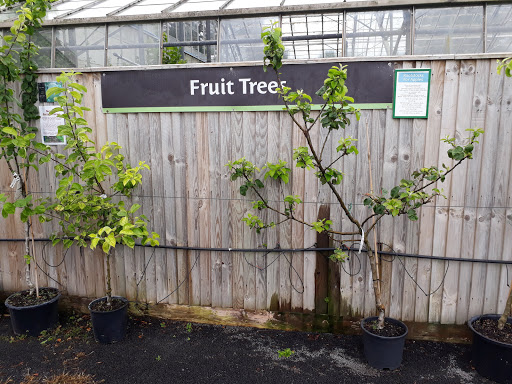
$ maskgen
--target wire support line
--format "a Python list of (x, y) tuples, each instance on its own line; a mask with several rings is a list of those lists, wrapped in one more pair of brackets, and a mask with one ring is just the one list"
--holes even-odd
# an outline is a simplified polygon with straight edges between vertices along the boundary
[[(223, 248), (205, 247), (189, 246), (163, 245), (153, 246), (149, 245), (135, 244), (135, 246), (142, 247), (150, 247), (162, 249), (193, 251), (218, 252), (236, 252), (240, 253), (253, 252), (260, 252), (264, 253), (269, 252), (285, 252), (289, 253), (333, 251), (338, 248), (331, 247), (321, 248), (292, 248), (286, 249), (276, 248), (272, 249), (264, 248), (256, 248), (252, 249), (244, 248)], [(506, 260), (477, 258), (473, 259), (441, 256), (424, 255), (381, 251), (376, 251), (381, 255), (397, 256), (407, 258), (428, 259), (432, 260), (475, 263), (512, 265), (512, 260)], [(13, 239), (0, 239), (0, 242), (24, 242), (26, 239), (18, 238)], [(33, 240), (37, 241), (51, 241), (47, 238), (41, 238)], [(364, 248), (360, 251), (366, 253), (366, 249)], [(353, 250), (351, 247), (349, 250)]]

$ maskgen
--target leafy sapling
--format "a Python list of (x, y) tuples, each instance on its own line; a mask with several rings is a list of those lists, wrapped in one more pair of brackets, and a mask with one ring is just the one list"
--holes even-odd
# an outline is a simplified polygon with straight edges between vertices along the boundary
[[(454, 138), (447, 137), (443, 141), (449, 145), (448, 156), (455, 162), (451, 167), (444, 165), (440, 170), (436, 167), (425, 167), (413, 173), (410, 179), (404, 179), (387, 194), (378, 195), (370, 192), (365, 195), (364, 204), (370, 211), (365, 218), (359, 218), (342, 196), (339, 186), (343, 181), (344, 173), (339, 167), (343, 157), (358, 155), (357, 140), (350, 136), (344, 136), (343, 132), (351, 123), (351, 118), (360, 119), (360, 111), (349, 104), (355, 102), (348, 94), (346, 83), (348, 72), (346, 66), (332, 66), (316, 95), (322, 98), (323, 102), (319, 113), (312, 113), (311, 103), (313, 99), (302, 90), (293, 91), (288, 87), (282, 87), (277, 89), (292, 120), (296, 129), (301, 133), (307, 145), (293, 149), (293, 159), (295, 166), (313, 172), (319, 182), (319, 188), (324, 187), (330, 191), (338, 204), (345, 219), (343, 229), (340, 222), (324, 219), (313, 222), (307, 222), (300, 216), (296, 214), (296, 207), (303, 202), (300, 196), (285, 196), (281, 205), (266, 198), (265, 190), (275, 188), (277, 183), (289, 184), (291, 176), (290, 166), (282, 159), (273, 164), (267, 163), (262, 170), (245, 158), (227, 163), (232, 181), (241, 180), (240, 193), (244, 196), (251, 194), (257, 197), (257, 201), (252, 206), (258, 211), (267, 209), (278, 214), (282, 220), (276, 223), (266, 223), (256, 214), (250, 213), (242, 220), (250, 227), (259, 232), (290, 220), (300, 223), (312, 230), (328, 235), (338, 247), (330, 257), (332, 261), (344, 262), (348, 257), (346, 243), (352, 243), (359, 236), (370, 262), (379, 328), (384, 326), (385, 308), (382, 301), (381, 288), (377, 264), (378, 256), (369, 241), (369, 236), (383, 217), (388, 216), (395, 217), (405, 215), (411, 220), (418, 220), (417, 209), (442, 195), (442, 190), (438, 189), (437, 184), (444, 181), (447, 176), (464, 161), (473, 157), (473, 150), (479, 136), (484, 132), (480, 129), (468, 129), (469, 136), (464, 143), (457, 143)], [(262, 38), (264, 45), (264, 70), (271, 69), (275, 72), (278, 84), (282, 84), (279, 70), (282, 66), (284, 47), (281, 40), (281, 29), (274, 24), (263, 29)], [(334, 147), (333, 140), (337, 143), (335, 152), (331, 158), (324, 156), (326, 148)], [(316, 137), (322, 138), (317, 144), (313, 139), (312, 131), (322, 129), (325, 133), (315, 133)]]
[(142, 183), (142, 171), (149, 170), (149, 166), (143, 161), (132, 167), (121, 152), (122, 147), (115, 142), (107, 143), (98, 152), (95, 147), (95, 143), (91, 138), (92, 131), (84, 117), (84, 112), (90, 109), (81, 105), (86, 88), (75, 81), (79, 73), (64, 73), (56, 78), (63, 86), (48, 89), (47, 96), (58, 95), (54, 98), (59, 105), (50, 112), (64, 119), (64, 124), (59, 127), (58, 135), (66, 135), (68, 139), (65, 148), (69, 153), (65, 159), (56, 159), (55, 173), (59, 181), (59, 187), (56, 192), (56, 200), (50, 207), (59, 218), (60, 232), (52, 235), (53, 245), (61, 241), (66, 248), (74, 244), (82, 247), (101, 248), (106, 257), (106, 298), (107, 306), (111, 306), (112, 300), (110, 265), (111, 250), (120, 244), (133, 248), (138, 240), (144, 245), (158, 246), (159, 235), (154, 232), (149, 233), (147, 228), (148, 220), (144, 215), (136, 215), (141, 205), (125, 202), (121, 197), (129, 197), (135, 188)]
[[(31, 172), (39, 170), (39, 165), (49, 160), (48, 147), (40, 143), (36, 135), (38, 129), (31, 124), (40, 117), (35, 104), (37, 100), (37, 64), (34, 60), (39, 48), (33, 43), (34, 33), (41, 24), (52, 1), (42, 0), (26, 0), (20, 7), (9, 33), (4, 33), (3, 42), (0, 48), (0, 162), (7, 167), (12, 176), (11, 188), (14, 193), (0, 194), (0, 203), (2, 203), (2, 218), (8, 218), (11, 214), (23, 223), (25, 244), (24, 254), (25, 266), (25, 280), (31, 295), (39, 296), (36, 272), (33, 279), (34, 243), (30, 244), (30, 240), (33, 236), (33, 217), (46, 212), (46, 204), (44, 200), (33, 196), (29, 183)], [(21, 83), (21, 93), (12, 88), (15, 83)], [(2, 7), (10, 5), (13, 2), (0, 1)]]

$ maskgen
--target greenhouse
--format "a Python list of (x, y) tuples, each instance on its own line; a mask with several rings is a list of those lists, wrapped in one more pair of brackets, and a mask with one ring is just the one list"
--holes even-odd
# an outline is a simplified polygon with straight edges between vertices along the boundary
[[(289, 0), (267, 0), (256, 2), (245, 0), (208, 1), (192, 0), (169, 1), (165, 0), (58, 0), (48, 13), (43, 29), (39, 31), (35, 40), (41, 48), (38, 61), (41, 68), (82, 68), (116, 66), (138, 66), (168, 64), (260, 61), (262, 46), (260, 35), (263, 27), (277, 21), (282, 27), (287, 59), (303, 60), (342, 57), (364, 57), (498, 53), (512, 51), (512, 3), (497, 1), (468, 1), (464, 2), (432, 1), (354, 1), (340, 2)], [(17, 8), (0, 10), (0, 19), (4, 28), (15, 17)]]

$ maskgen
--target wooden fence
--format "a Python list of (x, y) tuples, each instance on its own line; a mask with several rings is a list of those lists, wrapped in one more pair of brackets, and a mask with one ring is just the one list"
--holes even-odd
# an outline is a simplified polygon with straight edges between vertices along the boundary
[[(365, 121), (369, 124), (374, 190), (390, 189), (422, 165), (452, 164), (440, 139), (447, 135), (465, 137), (465, 129), (477, 126), (485, 129), (485, 134), (475, 150), (474, 160), (463, 163), (443, 185), (447, 199), (440, 199), (421, 209), (417, 223), (402, 218), (381, 220), (378, 229), (378, 241), (399, 252), (456, 258), (512, 260), (512, 178), (510, 174), (512, 158), (512, 80), (496, 74), (495, 59), (396, 62), (397, 68), (432, 68), (429, 119), (392, 119), (392, 110), (364, 110), (360, 121), (342, 133), (358, 139), (359, 156), (346, 156), (341, 163), (345, 174), (339, 189), (357, 218), (364, 218), (369, 211), (362, 205), (363, 195), (370, 190), (369, 181)], [(322, 237), (295, 222), (257, 235), (240, 221), (251, 208), (252, 197), (242, 198), (238, 192), (239, 184), (230, 182), (226, 162), (245, 156), (260, 166), (280, 158), (292, 162), (292, 148), (305, 144), (285, 112), (242, 112), (101, 114), (101, 73), (85, 73), (80, 81), (90, 89), (84, 103), (92, 109), (87, 117), (99, 143), (115, 141), (122, 145), (132, 163), (145, 159), (151, 166), (144, 183), (131, 200), (141, 204), (154, 230), (161, 234), (162, 244), (206, 248), (305, 248), (328, 245)], [(320, 313), (361, 316), (374, 313), (374, 300), (369, 265), (364, 254), (352, 254), (350, 260), (342, 265), (328, 261), (325, 253), (311, 251), (274, 253), (139, 248), (134, 249), (116, 248), (113, 266), (115, 294), (142, 301), (189, 305)], [(502, 311), (512, 274), (505, 265), (395, 257), (385, 256), (383, 260), (384, 301), (389, 315), (404, 320), (425, 322), (462, 323), (475, 314)], [(104, 295), (104, 262), (101, 252), (84, 251), (73, 247), (66, 252), (45, 242), (37, 242), (41, 285), (58, 286), (71, 295), (94, 297)], [(268, 199), (278, 202), (283, 194), (301, 195), (304, 202), (296, 212), (308, 222), (326, 216), (339, 225), (342, 213), (330, 193), (321, 187), (312, 173), (292, 166), (293, 183), (281, 188), (267, 188)], [(0, 290), (11, 291), (22, 289), (23, 243), (0, 242)], [(48, 166), (31, 178), (31, 189), (46, 195), (55, 192), (56, 182)], [(22, 226), (11, 219), (0, 224), (0, 239), (22, 238)], [(36, 224), (35, 238), (45, 238), (56, 228), (55, 224)], [(0, 169), (2, 192), (7, 192), (12, 177), (3, 165)], [(264, 220), (278, 220), (272, 213), (263, 213)], [(54, 80), (54, 75), (41, 75), (41, 81)], [(326, 148), (327, 156), (335, 152), (336, 140), (332, 147)], [(341, 221), (342, 229), (350, 229), (349, 223)]]

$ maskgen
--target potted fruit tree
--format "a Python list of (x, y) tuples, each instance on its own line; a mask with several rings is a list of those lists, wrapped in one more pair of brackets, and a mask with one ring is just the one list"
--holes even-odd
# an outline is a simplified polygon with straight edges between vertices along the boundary
[[(38, 48), (31, 40), (50, 6), (51, 1), (37, 0), (27, 0), (21, 7), (10, 31), (3, 38), (0, 60), (0, 117), (1, 121), (0, 138), (0, 163), (8, 169), (13, 179), (10, 185), (12, 193), (0, 194), (0, 200), (2, 204), (2, 216), (6, 219), (11, 215), (15, 217), (23, 228), (24, 238), (23, 258), (19, 261), (25, 263), (25, 273), (24, 277), (28, 290), (15, 293), (8, 297), (5, 303), (10, 313), (12, 327), (16, 334), (28, 334), (37, 336), (41, 331), (55, 326), (58, 321), (57, 305), (60, 294), (56, 288), (39, 288), (36, 267), (37, 263), (33, 238), (33, 218), (46, 212), (46, 201), (34, 198), (29, 183), (31, 172), (38, 172), (40, 163), (49, 162), (48, 147), (37, 140), (37, 129), (30, 123), (40, 118), (36, 104), (37, 98), (37, 76), (35, 72), (38, 68), (33, 58), (37, 55)], [(1, 6), (10, 5), (4, 1), (0, 1)], [(21, 93), (16, 88), (21, 83)]]
[(100, 151), (96, 151), (95, 144), (90, 137), (92, 129), (88, 127), (83, 115), (88, 108), (81, 106), (83, 96), (87, 89), (75, 81), (79, 73), (64, 73), (56, 78), (62, 86), (49, 89), (46, 96), (58, 95), (54, 98), (59, 105), (50, 112), (61, 117), (64, 123), (59, 128), (58, 134), (68, 137), (65, 149), (69, 151), (64, 161), (57, 162), (55, 169), (59, 183), (54, 202), (47, 208), (59, 216), (60, 231), (52, 235), (53, 245), (62, 241), (66, 248), (74, 244), (81, 247), (101, 248), (106, 258), (106, 296), (93, 301), (89, 304), (95, 337), (99, 342), (108, 343), (119, 341), (124, 337), (126, 326), (126, 314), (128, 301), (124, 298), (112, 295), (110, 266), (111, 251), (118, 243), (133, 248), (139, 239), (143, 244), (158, 245), (158, 233), (148, 233), (146, 216), (134, 214), (141, 207), (136, 204), (129, 206), (121, 197), (129, 197), (131, 193), (142, 181), (141, 171), (150, 167), (142, 161), (134, 168), (127, 163), (123, 155), (119, 152), (122, 148), (115, 142), (105, 144)]
[[(279, 223), (265, 222), (256, 214), (248, 214), (243, 220), (249, 227), (259, 231), (289, 221), (298, 222), (309, 228), (328, 235), (337, 247), (330, 257), (333, 261), (344, 262), (348, 256), (346, 244), (358, 241), (366, 253), (370, 263), (377, 316), (362, 320), (363, 338), (367, 360), (373, 367), (394, 369), (400, 365), (407, 326), (398, 320), (386, 318), (382, 299), (375, 237), (373, 248), (369, 237), (384, 216), (395, 217), (405, 215), (411, 220), (418, 220), (417, 209), (443, 194), (436, 186), (436, 182), (441, 182), (466, 159), (471, 159), (477, 138), (483, 131), (479, 129), (469, 129), (469, 137), (461, 145), (448, 136), (444, 141), (449, 145), (448, 156), (455, 161), (453, 167), (425, 167), (413, 173), (409, 179), (404, 179), (388, 193), (380, 195), (370, 192), (365, 194), (364, 204), (369, 210), (367, 217), (359, 219), (344, 199), (339, 187), (345, 174), (338, 167), (343, 157), (357, 155), (356, 138), (344, 137), (343, 131), (350, 123), (349, 115), (354, 115), (359, 120), (361, 113), (350, 105), (354, 100), (346, 94), (347, 69), (342, 66), (333, 66), (328, 72), (327, 77), (317, 93), (324, 101), (319, 114), (312, 114), (312, 98), (301, 90), (293, 91), (288, 87), (283, 86), (277, 90), (284, 102), (285, 108), (307, 145), (293, 149), (293, 157), (296, 166), (313, 172), (321, 185), (333, 194), (345, 218), (343, 230), (340, 221), (321, 219), (315, 222), (307, 222), (295, 213), (298, 205), (302, 203), (301, 196), (287, 195), (280, 204), (268, 199), (264, 193), (265, 182), (271, 188), (275, 182), (288, 183), (291, 177), (291, 171), (286, 162), (281, 160), (275, 163), (267, 163), (261, 170), (244, 157), (228, 163), (232, 181), (241, 180), (240, 193), (245, 196), (250, 193), (257, 198), (252, 207), (257, 211), (270, 210), (280, 217)], [(282, 65), (284, 47), (281, 41), (281, 29), (273, 25), (264, 29), (262, 36), (264, 44), (264, 70), (270, 67), (276, 74), (278, 84), (282, 84), (279, 71)], [(331, 159), (324, 155), (324, 148), (330, 146), (330, 140), (337, 140), (336, 152)], [(323, 129), (325, 133), (315, 135), (321, 138), (317, 143), (313, 138), (315, 129)]]

